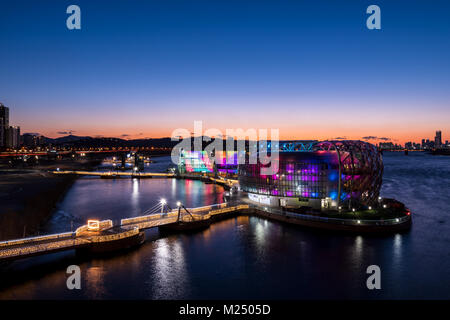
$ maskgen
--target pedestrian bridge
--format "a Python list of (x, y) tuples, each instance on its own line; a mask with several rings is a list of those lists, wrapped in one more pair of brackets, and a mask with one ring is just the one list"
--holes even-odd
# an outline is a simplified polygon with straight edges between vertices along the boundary
[[(4, 241), (0, 242), (0, 261), (16, 260), (33, 256), (86, 247), (94, 245), (97, 243), (109, 242), (134, 236), (147, 229), (183, 222), (187, 223), (195, 221), (207, 220), (213, 217), (223, 215), (227, 213), (236, 212), (249, 208), (248, 204), (231, 205), (226, 203), (194, 208), (186, 208), (179, 204), (177, 209), (171, 209), (166, 212), (152, 213), (130, 218), (125, 218), (120, 221), (120, 225), (114, 226), (112, 220), (105, 220), (101, 221), (93, 220), (89, 220), (87, 224), (80, 227), (75, 231), (13, 240)], [(158, 206), (154, 206), (153, 210), (159, 210)], [(186, 209), (183, 215), (182, 208)]]

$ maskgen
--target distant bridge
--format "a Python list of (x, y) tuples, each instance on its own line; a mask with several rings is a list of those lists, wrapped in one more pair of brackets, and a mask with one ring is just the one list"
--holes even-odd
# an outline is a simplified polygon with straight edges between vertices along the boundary
[(52, 172), (54, 174), (65, 175), (63, 174), (87, 175), (91, 176), (110, 177), (112, 178), (117, 177), (149, 177), (170, 178), (175, 177), (175, 173), (161, 173), (139, 172), (123, 172), (109, 171), (105, 172), (95, 171), (83, 171), (61, 170), (57, 170)]
[[(61, 251), (87, 247), (104, 242), (110, 242), (138, 235), (142, 231), (151, 228), (173, 224), (180, 222), (187, 223), (197, 221), (208, 220), (215, 216), (223, 215), (227, 213), (235, 212), (249, 208), (248, 204), (234, 205), (229, 205), (225, 203), (195, 208), (185, 209), (188, 214), (181, 215), (181, 208), (172, 209), (168, 212), (144, 215), (136, 217), (122, 219), (119, 226), (113, 226), (112, 220), (95, 221), (95, 227), (89, 224), (93, 222), (88, 220), (88, 224), (80, 227), (74, 232), (69, 232), (0, 242), (0, 261), (14, 260)], [(152, 210), (159, 210), (160, 207), (156, 206)]]
[(219, 184), (230, 188), (237, 184), (238, 184), (238, 180), (232, 179), (227, 179), (219, 177), (218, 178), (209, 176), (205, 176), (196, 174), (191, 174), (187, 173), (179, 175), (174, 173), (163, 173), (141, 172), (127, 172), (109, 171), (105, 172), (93, 171), (85, 171), (57, 170), (52, 172), (53, 174), (60, 175), (68, 175), (73, 174), (77, 175), (98, 176), (104, 178), (118, 178), (122, 177), (141, 178), (171, 178), (194, 179)]

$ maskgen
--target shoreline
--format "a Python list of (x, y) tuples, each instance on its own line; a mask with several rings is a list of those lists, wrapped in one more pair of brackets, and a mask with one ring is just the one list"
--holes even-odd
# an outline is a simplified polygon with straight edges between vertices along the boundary
[[(77, 176), (71, 175), (62, 177), (58, 177), (48, 172), (48, 166), (36, 166), (24, 168), (15, 168), (3, 171), (0, 177), (0, 200), (2, 204), (0, 211), (0, 224), (2, 227), (0, 230), (0, 241), (32, 236), (39, 234), (40, 228), (52, 215), (60, 202), (73, 184), (77, 180)], [(74, 162), (55, 163), (51, 166), (75, 166), (91, 169), (97, 165), (98, 160), (83, 162), (72, 163)]]

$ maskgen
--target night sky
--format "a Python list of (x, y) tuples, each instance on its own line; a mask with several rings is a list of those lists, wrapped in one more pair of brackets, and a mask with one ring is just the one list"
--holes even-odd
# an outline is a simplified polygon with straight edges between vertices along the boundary
[[(423, 138), (433, 138), (436, 130), (443, 130), (443, 140), (450, 139), (450, 1), (256, 1), (234, 0), (221, 1), (169, 0), (147, 1), (1, 1), (0, 9), (0, 101), (11, 109), (10, 123), (21, 126), (21, 132), (37, 132), (54, 138), (70, 132), (76, 135), (96, 135), (135, 138), (170, 136), (176, 127), (192, 130), (194, 120), (203, 120), (205, 128), (278, 128), (282, 139), (328, 139), (338, 137), (357, 139), (367, 136), (391, 138), (394, 142), (419, 141)], [(67, 30), (66, 25), (66, 7), (75, 3), (81, 7), (81, 30)], [(381, 30), (367, 30), (366, 25), (366, 9), (371, 3), (381, 7)]]

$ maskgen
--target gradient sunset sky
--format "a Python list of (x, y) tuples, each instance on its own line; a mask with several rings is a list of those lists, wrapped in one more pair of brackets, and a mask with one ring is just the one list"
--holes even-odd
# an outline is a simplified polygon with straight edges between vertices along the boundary
[[(56, 1), (1, 1), (0, 8), (0, 101), (10, 108), (10, 123), (21, 126), (21, 132), (37, 132), (53, 138), (67, 134), (132, 138), (160, 137), (169, 136), (175, 128), (193, 129), (193, 120), (202, 120), (205, 128), (278, 128), (282, 139), (330, 139), (338, 137), (357, 139), (368, 136), (388, 138), (397, 143), (433, 138), (436, 130), (442, 130), (444, 139), (450, 140), (450, 1), (248, 1), (244, 0), (208, 1), (185, 0), (131, 1)], [(366, 8), (373, 3), (381, 7), (382, 30), (367, 30), (366, 25)], [(66, 7), (74, 3), (81, 7), (81, 30), (70, 31), (66, 27)]]

